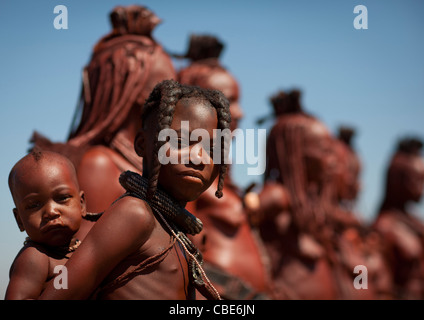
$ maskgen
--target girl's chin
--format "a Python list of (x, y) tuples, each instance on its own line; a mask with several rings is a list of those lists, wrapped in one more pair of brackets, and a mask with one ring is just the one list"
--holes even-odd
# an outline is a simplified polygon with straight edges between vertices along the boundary
[(189, 190), (183, 190), (187, 192), (181, 193), (179, 193), (177, 198), (175, 198), (179, 203), (183, 203), (184, 204), (188, 202), (194, 201), (194, 200), (198, 199), (202, 192), (198, 192), (200, 191), (198, 190), (191, 192), (189, 192)]
[(172, 194), (174, 199), (179, 202), (188, 202), (196, 200), (206, 189), (203, 181), (199, 179), (194, 177), (192, 177), (183, 179), (179, 184), (177, 181), (178, 188), (171, 190), (164, 188), (164, 189), (168, 194)]

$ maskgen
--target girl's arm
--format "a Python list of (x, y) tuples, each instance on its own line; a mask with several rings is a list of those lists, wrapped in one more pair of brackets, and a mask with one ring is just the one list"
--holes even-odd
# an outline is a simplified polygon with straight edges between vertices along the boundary
[(155, 221), (150, 208), (144, 201), (131, 197), (124, 197), (111, 206), (95, 224), (85, 238), (80, 246), (73, 254), (69, 260), (65, 265), (67, 271), (68, 281), (68, 289), (55, 289), (52, 283), (50, 283), (40, 297), (40, 299), (88, 299), (96, 289), (104, 278), (112, 271), (115, 266), (127, 256), (142, 246), (148, 239), (155, 225)]

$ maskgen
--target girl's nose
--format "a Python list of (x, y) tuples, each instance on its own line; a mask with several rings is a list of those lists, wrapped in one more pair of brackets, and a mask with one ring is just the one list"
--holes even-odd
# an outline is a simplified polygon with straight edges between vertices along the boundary
[(210, 163), (210, 160), (208, 152), (205, 150), (201, 143), (194, 145), (190, 152), (190, 162), (196, 165), (202, 164), (206, 164)]

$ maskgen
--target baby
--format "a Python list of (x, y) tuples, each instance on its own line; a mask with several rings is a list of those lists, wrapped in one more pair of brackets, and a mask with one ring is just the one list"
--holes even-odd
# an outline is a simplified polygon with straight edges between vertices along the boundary
[(9, 176), (9, 186), (15, 206), (13, 213), (20, 230), (26, 232), (28, 236), (22, 248), (13, 262), (10, 272), (10, 281), (6, 292), (5, 299), (37, 299), (43, 291), (48, 282), (61, 273), (61, 268), (79, 245), (86, 234), (95, 222), (85, 219), (86, 215), (84, 192), (80, 190), (74, 166), (65, 156), (55, 153), (35, 149), (18, 161), (12, 169)]

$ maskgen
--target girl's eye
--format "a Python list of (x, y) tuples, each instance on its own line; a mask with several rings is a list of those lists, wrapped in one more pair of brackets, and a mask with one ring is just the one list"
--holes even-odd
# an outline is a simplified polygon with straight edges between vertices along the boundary
[(209, 155), (212, 159), (214, 152), (218, 151), (216, 150), (217, 146), (216, 145), (212, 145), (209, 149), (208, 152), (209, 150)]
[(184, 139), (178, 139), (178, 149), (181, 149), (189, 147), (188, 141), (187, 141)]

